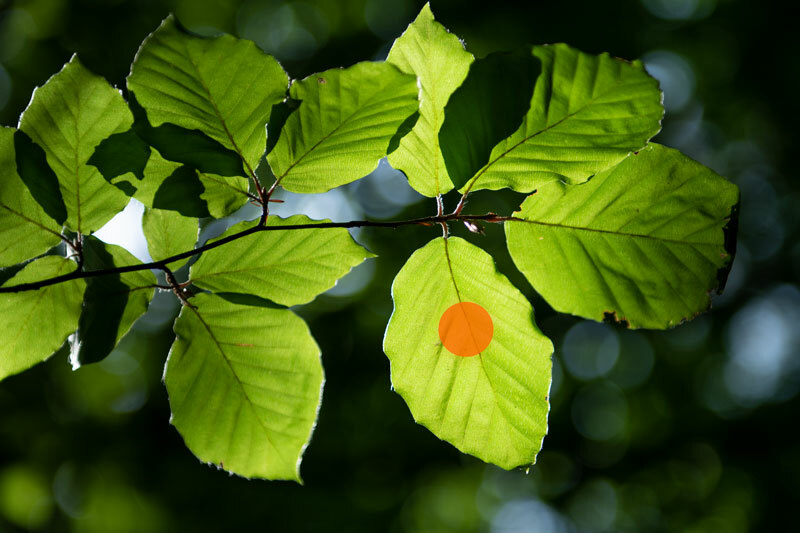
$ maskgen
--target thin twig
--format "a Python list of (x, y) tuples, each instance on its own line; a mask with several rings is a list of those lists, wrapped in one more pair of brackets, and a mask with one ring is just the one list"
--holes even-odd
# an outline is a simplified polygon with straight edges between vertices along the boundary
[(453, 221), (483, 221), (489, 223), (500, 223), (513, 220), (522, 220), (514, 217), (504, 217), (491, 213), (480, 215), (463, 215), (451, 213), (446, 215), (441, 215), (398, 221), (382, 221), (360, 220), (344, 222), (327, 222), (292, 225), (257, 225), (237, 233), (221, 238), (197, 248), (157, 261), (113, 268), (84, 271), (77, 270), (70, 273), (39, 281), (4, 287), (0, 287), (0, 293), (15, 293), (34, 290), (72, 280), (90, 278), (146, 270), (163, 270), (168, 269), (168, 264), (194, 256), (236, 240), (264, 231), (286, 231), (308, 229), (370, 227), (389, 228), (395, 228), (412, 225), (430, 226)]
[(170, 288), (183, 305), (193, 308), (192, 304), (190, 304), (184, 291), (185, 284), (178, 283), (171, 269), (165, 265), (158, 268), (160, 268), (164, 272), (166, 280), (169, 284)]

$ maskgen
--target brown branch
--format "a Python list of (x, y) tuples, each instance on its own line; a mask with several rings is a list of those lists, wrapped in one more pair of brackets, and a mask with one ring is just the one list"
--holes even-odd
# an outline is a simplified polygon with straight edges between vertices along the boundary
[(372, 227), (387, 228), (395, 228), (412, 225), (432, 226), (441, 224), (445, 224), (449, 221), (483, 221), (489, 223), (499, 223), (512, 220), (521, 220), (514, 217), (505, 217), (490, 213), (482, 215), (464, 215), (452, 213), (445, 215), (441, 215), (398, 221), (382, 221), (358, 220), (345, 222), (327, 222), (292, 225), (257, 225), (237, 233), (219, 239), (194, 249), (183, 252), (158, 261), (114, 268), (85, 271), (77, 270), (67, 274), (39, 281), (4, 287), (0, 287), (0, 293), (15, 293), (34, 290), (77, 279), (90, 278), (146, 270), (161, 270), (166, 272), (170, 263), (186, 259), (231, 242), (262, 231), (283, 231), (309, 229)]

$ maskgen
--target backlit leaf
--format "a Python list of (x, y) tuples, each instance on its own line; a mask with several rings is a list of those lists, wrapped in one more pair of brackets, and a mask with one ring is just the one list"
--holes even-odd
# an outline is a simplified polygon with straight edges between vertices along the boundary
[(225, 35), (214, 38), (204, 38), (193, 35), (178, 27), (171, 15), (144, 42), (137, 55), (127, 84), (147, 113), (150, 123), (156, 127), (169, 123), (191, 130), (199, 130), (241, 156), (247, 175), (251, 175), (266, 147), (266, 123), (273, 105), (284, 100), (289, 78), (275, 59), (259, 50), (253, 42)]
[(547, 183), (525, 201), (516, 216), (526, 221), (506, 223), (508, 247), (514, 261), (533, 286), (556, 310), (592, 319), (624, 322), (631, 327), (666, 328), (690, 319), (709, 307), (709, 292), (719, 288), (726, 275), (734, 253), (736, 214), (739, 196), (737, 187), (705, 167), (674, 150), (652, 144), (614, 167), (597, 175), (583, 185), (569, 186), (559, 182)]
[[(316, 296), (334, 286), (336, 281), (365, 259), (374, 256), (354, 241), (347, 230), (342, 228), (261, 231), (205, 252), (191, 268), (190, 277), (192, 282), (202, 288), (215, 292), (250, 293), (283, 305), (292, 306), (309, 302)], [(273, 226), (316, 224), (327, 221), (314, 221), (301, 214), (284, 219), (276, 216), (270, 216), (266, 225)], [(223, 234), (220, 239), (254, 227), (258, 221), (236, 224)]]
[[(406, 401), (415, 420), (462, 451), (507, 469), (533, 463), (546, 433), (551, 375), (552, 342), (536, 328), (530, 303), (496, 268), (493, 260), (487, 253), (459, 238), (437, 238), (413, 254), (395, 278), (392, 289), (395, 307), (384, 337), (384, 350), (390, 359), (392, 386)], [(470, 357), (455, 355), (444, 346), (439, 335), (440, 319), (447, 309), (460, 302), (470, 302), (485, 308), (493, 324), (493, 335), (489, 344), (480, 354)]]
[(320, 352), (305, 323), (289, 310), (237, 305), (212, 294), (199, 294), (190, 300), (195, 309), (184, 306), (174, 328), (177, 337), (169, 356), (164, 375), (172, 412), (171, 422), (182, 435), (187, 445), (198, 458), (244, 477), (300, 480), (299, 469), (301, 457), (315, 424), (323, 380)]
[[(151, 258), (156, 261), (193, 249), (198, 237), (198, 222), (197, 218), (185, 217), (178, 212), (146, 208), (143, 217), (142, 225)], [(169, 267), (173, 270), (180, 268), (189, 259), (185, 259), (177, 262), (170, 263)]]
[(123, 132), (130, 128), (133, 118), (118, 90), (110, 86), (103, 78), (91, 73), (74, 56), (60, 72), (49, 79), (45, 85), (35, 90), (30, 104), (20, 119), (20, 129), (44, 150), (48, 162), (57, 177), (67, 215), (65, 226), (76, 232), (87, 234), (97, 230), (127, 205), (129, 199), (123, 192), (110, 185), (95, 167), (87, 164), (97, 145), (112, 134)]
[[(83, 280), (79, 279), (53, 285), (34, 291), (0, 294), (0, 340), (0, 380), (25, 370), (47, 359), (63, 345), (68, 336), (77, 329), (85, 285)], [(30, 263), (3, 285), (10, 286), (33, 282), (70, 273), (75, 270), (76, 264), (69, 260), (55, 256), (48, 256)]]
[(447, 192), (453, 188), (439, 146), (439, 131), (444, 120), (444, 107), (451, 95), (463, 82), (473, 58), (456, 36), (450, 33), (434, 19), (430, 6), (426, 4), (416, 19), (394, 43), (386, 60), (403, 71), (417, 76), (420, 88), (419, 118), (411, 131), (400, 140), (399, 147), (388, 156), (389, 163), (395, 168), (403, 171), (412, 187), (425, 196), (433, 197)]
[(532, 53), (542, 64), (542, 73), (537, 82), (528, 113), (518, 130), (494, 147), (488, 162), (468, 184), (473, 190), (509, 188), (522, 192), (530, 192), (546, 182), (557, 180), (572, 184), (582, 183), (591, 176), (619, 162), (629, 153), (642, 147), (659, 131), (663, 110), (657, 81), (648, 75), (639, 61), (631, 63), (603, 54), (597, 56), (584, 53), (563, 44), (532, 47)]
[(415, 112), (418, 106), (416, 78), (387, 63), (362, 62), (345, 69), (333, 69), (313, 75), (293, 83), (290, 89), (290, 98), (300, 101), (300, 106), (289, 115), (274, 147), (267, 157), (270, 167), (282, 186), (292, 192), (311, 193), (323, 192), (366, 176), (376, 168), (380, 159), (386, 155), (390, 142), (403, 122)]

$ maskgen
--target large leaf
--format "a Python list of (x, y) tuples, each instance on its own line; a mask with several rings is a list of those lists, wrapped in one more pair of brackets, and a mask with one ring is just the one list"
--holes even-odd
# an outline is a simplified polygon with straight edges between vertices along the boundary
[(60, 72), (49, 79), (45, 85), (35, 90), (30, 104), (20, 119), (20, 129), (44, 150), (48, 163), (56, 174), (67, 213), (66, 226), (76, 232), (87, 234), (97, 230), (128, 204), (128, 197), (121, 191), (109, 184), (95, 167), (87, 164), (97, 145), (111, 135), (126, 131), (134, 120), (121, 95), (102, 78), (91, 73), (74, 56)]
[[(3, 318), (0, 322), (0, 380), (29, 368), (51, 356), (77, 327), (85, 283), (79, 279), (50, 286), (34, 291), (0, 294), (0, 314)], [(28, 264), (4, 285), (9, 286), (33, 282), (70, 273), (75, 270), (75, 263), (60, 257), (48, 256)]]
[(597, 56), (584, 53), (562, 44), (532, 47), (532, 54), (542, 62), (542, 73), (537, 82), (528, 114), (517, 131), (493, 148), (488, 164), (470, 181), (472, 189), (498, 189), (507, 187), (522, 192), (530, 192), (546, 182), (556, 180), (573, 184), (582, 183), (591, 176), (621, 161), (627, 154), (644, 146), (649, 139), (659, 131), (663, 110), (657, 81), (649, 76), (640, 61), (631, 63), (602, 54)]
[[(142, 220), (143, 230), (148, 244), (148, 248), (151, 258), (157, 261), (193, 249), (198, 237), (198, 219), (189, 217), (185, 217), (174, 211), (146, 208)], [(185, 264), (188, 259), (170, 263), (169, 267), (174, 270)]]
[[(552, 342), (538, 330), (533, 321), (533, 311), (528, 301), (503, 275), (497, 272), (491, 256), (460, 238), (437, 238), (414, 253), (396, 277), (392, 289), (395, 308), (385, 334), (384, 350), (391, 361), (391, 385), (405, 399), (415, 420), (460, 450), (507, 469), (534, 462), (547, 429), (548, 397), (551, 379)], [(493, 334), (487, 347), (474, 357), (456, 355), (444, 346), (440, 336), (443, 313), (459, 302), (477, 304), (487, 311), (493, 325)], [(471, 329), (463, 334), (469, 339), (487, 333)]]
[[(365, 259), (374, 256), (354, 241), (347, 230), (342, 228), (309, 229), (261, 231), (206, 252), (191, 266), (190, 277), (192, 282), (202, 288), (215, 292), (229, 292), (254, 295), (288, 306), (298, 305), (309, 302), (316, 296), (334, 286), (336, 281)], [(302, 215), (298, 215), (283, 219), (273, 215), (268, 218), (267, 226), (280, 226), (323, 223), (327, 221), (314, 221)], [(257, 221), (239, 223), (230, 228), (220, 238), (253, 228)]]
[(405, 72), (417, 75), (420, 88), (419, 118), (411, 131), (400, 140), (399, 147), (389, 155), (388, 160), (393, 167), (403, 171), (412, 187), (425, 196), (433, 197), (447, 192), (453, 188), (439, 146), (439, 132), (444, 119), (444, 107), (453, 92), (463, 83), (473, 59), (473, 55), (466, 51), (458, 37), (450, 33), (434, 19), (429, 4), (425, 4), (415, 21), (408, 28), (394, 43), (386, 60)]
[(390, 142), (403, 122), (415, 112), (418, 106), (416, 78), (387, 63), (362, 62), (345, 69), (332, 69), (293, 83), (290, 89), (290, 97), (302, 103), (287, 118), (279, 137), (267, 158), (273, 172), (282, 186), (291, 192), (319, 193), (364, 177), (375, 169), (380, 159), (386, 155)]
[(284, 100), (289, 78), (275, 59), (259, 50), (253, 42), (224, 35), (211, 39), (192, 35), (178, 27), (171, 15), (145, 40), (136, 57), (127, 84), (147, 113), (150, 122), (154, 127), (169, 123), (188, 129), (198, 129), (240, 156), (248, 175), (252, 175), (266, 147), (266, 123), (273, 105)]
[(456, 188), (460, 188), (483, 167), (489, 162), (495, 146), (518, 129), (531, 105), (531, 96), (541, 69), (539, 61), (525, 49), (513, 53), (497, 52), (472, 62), (466, 80), (451, 96), (444, 110), (444, 121), (439, 134), (439, 143), (448, 174)]
[(172, 412), (171, 422), (182, 435), (187, 445), (198, 458), (245, 477), (300, 480), (299, 471), (300, 460), (314, 426), (321, 395), (323, 376), (319, 350), (305, 323), (289, 310), (237, 305), (211, 294), (200, 294), (190, 300), (195, 309), (184, 306), (174, 328), (177, 337), (169, 356), (164, 376)]
[(580, 186), (568, 186), (559, 182), (547, 183), (525, 201), (516, 215), (526, 221), (506, 223), (508, 247), (514, 261), (536, 290), (557, 310), (597, 320), (613, 320), (626, 323), (631, 327), (666, 328), (692, 318), (709, 307), (709, 294), (726, 275), (734, 253), (735, 217), (739, 196), (737, 187), (705, 167), (674, 150), (653, 144)]
[[(71, 359), (74, 366), (100, 361), (110, 354), (138, 318), (146, 312), (154, 293), (155, 277), (148, 269), (126, 273), (105, 275), (87, 279), (82, 311), (77, 331), (71, 339)], [(83, 243), (84, 267), (87, 271), (116, 268), (141, 264), (138, 260), (123, 248), (115, 245), (107, 244), (93, 237), (85, 237)]]
[(18, 174), (15, 161), (14, 132), (12, 128), (1, 127), (0, 132), (0, 267), (10, 266), (44, 253), (61, 240), (61, 226), (53, 220), (36, 201)]

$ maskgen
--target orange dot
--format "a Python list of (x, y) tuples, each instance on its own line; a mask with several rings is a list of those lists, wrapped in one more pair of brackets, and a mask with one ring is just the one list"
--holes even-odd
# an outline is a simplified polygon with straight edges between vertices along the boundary
[(452, 305), (444, 312), (440, 320), (438, 330), (439, 336), (445, 348), (455, 355), (466, 357), (477, 355), (488, 347), (493, 337), (493, 322), (488, 312), (480, 305), (470, 302), (463, 302)]

